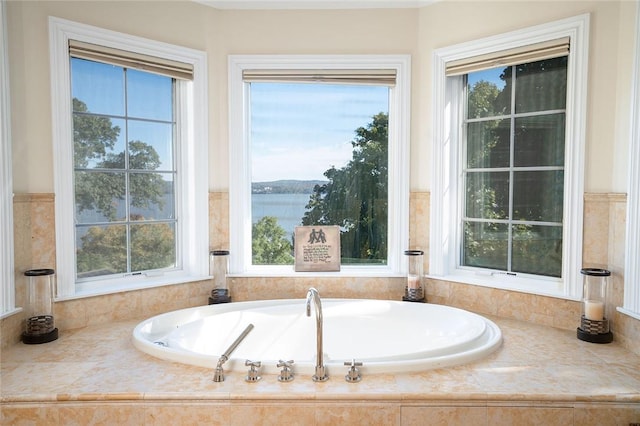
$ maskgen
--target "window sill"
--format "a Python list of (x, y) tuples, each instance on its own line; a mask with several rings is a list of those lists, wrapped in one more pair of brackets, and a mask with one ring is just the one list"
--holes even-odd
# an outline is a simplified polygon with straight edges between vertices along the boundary
[(579, 301), (579, 299), (572, 298), (566, 294), (563, 281), (559, 280), (554, 280), (536, 279), (523, 277), (519, 277), (506, 274), (486, 275), (481, 275), (473, 273), (462, 273), (439, 276), (426, 274), (426, 278), (431, 279), (478, 286), (508, 291), (512, 291), (526, 293), (535, 295)]
[(134, 280), (128, 279), (121, 282), (116, 282), (102, 285), (99, 287), (81, 289), (77, 291), (72, 295), (54, 298), (55, 302), (59, 302), (85, 298), (126, 292), (167, 286), (207, 280), (212, 278), (209, 276), (188, 276), (186, 277), (181, 277), (159, 278)]
[(616, 307), (617, 311), (621, 313), (637, 320), (640, 320), (640, 313), (634, 312), (629, 310), (622, 307)]
[(15, 308), (0, 315), (0, 320), (10, 317), (21, 312), (22, 312), (23, 308)]
[(323, 278), (357, 278), (361, 277), (376, 278), (389, 278), (404, 277), (405, 275), (386, 267), (374, 268), (345, 267), (343, 266), (340, 271), (324, 272), (317, 271), (309, 272), (295, 272), (292, 267), (272, 267), (256, 268), (240, 273), (231, 273), (228, 277), (245, 278), (293, 277), (300, 278), (304, 277)]

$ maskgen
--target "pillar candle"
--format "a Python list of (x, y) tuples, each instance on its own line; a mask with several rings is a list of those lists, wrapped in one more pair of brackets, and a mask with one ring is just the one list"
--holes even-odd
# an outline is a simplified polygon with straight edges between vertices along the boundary
[(419, 283), (420, 277), (416, 275), (409, 275), (408, 278), (408, 283), (407, 285), (408, 289), (418, 289), (420, 286), (420, 281)]
[(603, 302), (599, 301), (586, 300), (584, 303), (585, 314), (585, 318), (594, 321), (600, 321), (604, 320), (604, 306)]

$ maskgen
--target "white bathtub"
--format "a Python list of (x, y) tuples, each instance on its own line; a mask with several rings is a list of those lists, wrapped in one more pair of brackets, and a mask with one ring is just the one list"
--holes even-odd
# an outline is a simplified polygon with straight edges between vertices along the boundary
[[(494, 351), (501, 345), (502, 337), (499, 327), (491, 321), (479, 315), (463, 310), (436, 304), (378, 300), (346, 299), (322, 299), (323, 319), (324, 362), (330, 375), (345, 375), (344, 361), (363, 362), (362, 374), (414, 372), (466, 363), (481, 359)], [(245, 360), (262, 361), (262, 374), (276, 374), (280, 371), (276, 366), (279, 360), (294, 360), (293, 369), (296, 374), (313, 374), (316, 355), (316, 318), (313, 306), (310, 318), (306, 316), (306, 304), (304, 299), (243, 302), (204, 306), (175, 311), (149, 318), (136, 326), (133, 332), (133, 342), (138, 349), (158, 358), (215, 369), (219, 358), (245, 329), (250, 323), (255, 326), (237, 347), (223, 367), (225, 371), (246, 372)]]

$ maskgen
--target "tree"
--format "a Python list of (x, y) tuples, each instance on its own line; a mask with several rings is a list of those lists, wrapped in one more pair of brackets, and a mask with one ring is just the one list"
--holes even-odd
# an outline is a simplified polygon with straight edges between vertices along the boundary
[[(76, 206), (79, 212), (86, 210), (97, 210), (110, 220), (116, 219), (117, 202), (125, 200), (126, 190), (124, 173), (114, 171), (126, 168), (125, 152), (107, 152), (113, 149), (120, 132), (120, 127), (112, 125), (110, 118), (88, 114), (87, 105), (74, 97), (74, 163), (76, 168), (75, 191)], [(146, 171), (142, 173), (131, 173), (129, 181), (130, 202), (133, 207), (148, 208), (153, 204), (164, 207), (165, 184), (160, 174), (146, 172), (160, 167), (160, 158), (154, 147), (144, 142), (135, 140), (128, 143), (128, 165), (130, 170)], [(88, 167), (93, 160), (95, 165)]]
[[(77, 271), (79, 276), (103, 275), (127, 272), (127, 258), (126, 229), (125, 225), (115, 225), (111, 226), (93, 226), (89, 228), (86, 234), (81, 237), (82, 246), (77, 252)], [(169, 267), (175, 265), (175, 236), (172, 227), (168, 223), (150, 224), (140, 224), (130, 225), (131, 255), (131, 271), (151, 270)], [(135, 218), (140, 221), (145, 219), (141, 217)]]
[(113, 149), (120, 133), (120, 126), (113, 126), (111, 120), (106, 117), (97, 116), (85, 114), (89, 112), (86, 104), (77, 98), (72, 98), (73, 108), (74, 164), (74, 168), (86, 168), (91, 160), (104, 158), (108, 150)]
[[(119, 221), (123, 223), (87, 227), (80, 235), (81, 245), (77, 247), (76, 258), (78, 276), (101, 275), (163, 268), (175, 265), (175, 231), (173, 226), (167, 223), (148, 223), (143, 215), (130, 212), (129, 217), (118, 217), (118, 205), (125, 200), (133, 207), (150, 211), (153, 205), (163, 208), (165, 194), (172, 191), (170, 184), (165, 182), (160, 173), (153, 173), (161, 164), (160, 157), (152, 145), (138, 140), (132, 140), (119, 152), (114, 152), (120, 132), (119, 126), (113, 125), (110, 118), (89, 113), (85, 103), (74, 97), (73, 101), (74, 113), (74, 164), (75, 202), (78, 213), (85, 211), (95, 211), (102, 214), (107, 222)], [(127, 178), (124, 171), (128, 167), (129, 196), (127, 197)]]
[(277, 218), (272, 216), (265, 216), (252, 226), (252, 263), (263, 265), (286, 264), (292, 264), (294, 259), (293, 256), (293, 248), (292, 244), (287, 238), (286, 231), (278, 225)]
[[(552, 111), (546, 114), (533, 117), (515, 118), (513, 130), (508, 121), (500, 118), (479, 123), (468, 123), (467, 168), (507, 168), (512, 160), (515, 167), (543, 166), (562, 166), (564, 157), (564, 114), (556, 112), (564, 109), (566, 100), (566, 77), (567, 57), (562, 57), (506, 67), (502, 71), (500, 77), (505, 83), (501, 91), (491, 83), (482, 80), (468, 89), (468, 118), (497, 117), (503, 114), (539, 111)], [(509, 182), (505, 172), (478, 172), (474, 178), (466, 179), (466, 217), (501, 220), (509, 218), (520, 221), (561, 222), (561, 216), (563, 187), (562, 172), (532, 171), (514, 172), (513, 182)], [(512, 270), (543, 275), (561, 276), (561, 227), (527, 224), (511, 225), (512, 245), (508, 240), (508, 225), (497, 222), (465, 222), (464, 265), (503, 269), (507, 268), (508, 251), (511, 250)], [(515, 100), (514, 111), (509, 107), (513, 96)], [(514, 196), (510, 202), (510, 191)]]
[(471, 118), (494, 116), (505, 112), (505, 107), (501, 105), (496, 105), (496, 100), (501, 92), (498, 88), (496, 84), (482, 80), (480, 80), (471, 87), (469, 88), (468, 103), (468, 117)]
[(388, 115), (382, 112), (373, 116), (372, 122), (365, 127), (358, 128), (355, 132), (356, 136), (352, 142), (352, 158), (347, 165), (339, 169), (332, 167), (323, 173), (329, 183), (315, 186), (302, 221), (303, 225), (339, 225), (341, 229), (341, 250), (343, 262), (355, 261), (360, 263), (364, 261), (381, 262), (385, 261), (387, 256), (388, 160)]

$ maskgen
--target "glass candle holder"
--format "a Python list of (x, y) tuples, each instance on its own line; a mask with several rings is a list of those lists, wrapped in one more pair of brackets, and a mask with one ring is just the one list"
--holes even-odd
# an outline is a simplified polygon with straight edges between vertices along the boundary
[(421, 250), (406, 250), (404, 253), (408, 261), (408, 270), (403, 301), (421, 302), (425, 301), (423, 278), (423, 262), (424, 252)]
[(53, 295), (55, 278), (53, 269), (34, 269), (25, 271), (24, 275), (28, 277), (27, 290), (27, 304), (25, 308), (26, 318), (24, 331), (22, 335), (22, 341), (26, 344), (37, 344), (50, 342), (58, 339), (58, 329), (54, 326), (53, 303)]
[(613, 336), (610, 330), (610, 326), (606, 311), (607, 306), (608, 284), (608, 279), (611, 274), (609, 270), (594, 268), (584, 268), (580, 271), (583, 276), (583, 292), (581, 322), (577, 332), (578, 339), (594, 343), (609, 343), (613, 340)]
[(210, 274), (212, 277), (213, 288), (209, 300), (209, 304), (227, 303), (232, 301), (231, 299), (227, 282), (229, 250), (214, 250), (210, 252)]

